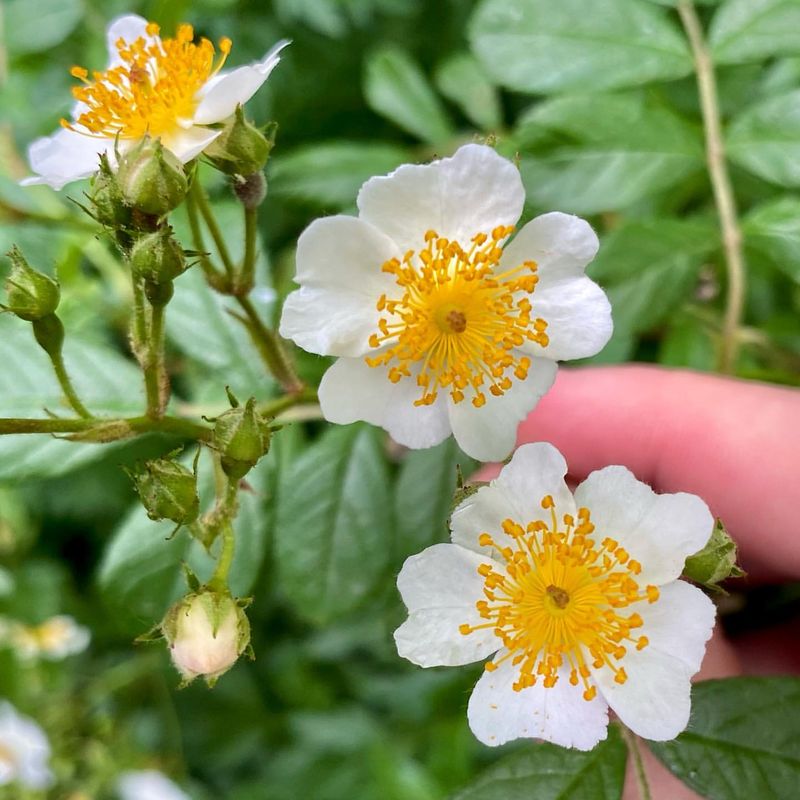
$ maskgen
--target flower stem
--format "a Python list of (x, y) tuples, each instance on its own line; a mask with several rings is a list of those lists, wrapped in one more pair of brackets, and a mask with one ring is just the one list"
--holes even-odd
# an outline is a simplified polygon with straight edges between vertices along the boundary
[(233, 561), (235, 550), (235, 536), (232, 523), (236, 513), (236, 504), (238, 492), (238, 481), (230, 480), (227, 484), (227, 488), (220, 504), (222, 544), (218, 561), (214, 572), (208, 583), (209, 588), (219, 591), (225, 591), (228, 587), (228, 578)]
[(163, 416), (168, 388), (167, 377), (164, 362), (164, 331), (165, 305), (152, 305), (151, 313), (149, 349), (144, 369), (147, 399), (147, 415), (154, 418)]
[(192, 185), (191, 193), (216, 246), (228, 277), (232, 282), (235, 272), (235, 266), (227, 247), (224, 237), (200, 182), (196, 179)]
[(243, 319), (253, 342), (266, 366), (287, 393), (294, 395), (300, 394), (304, 388), (291, 363), (276, 332), (267, 327), (258, 315), (249, 297), (245, 296), (237, 296), (236, 300), (247, 317)]
[(637, 784), (641, 800), (652, 800), (652, 795), (646, 773), (641, 753), (638, 742), (638, 737), (629, 729), (620, 722), (620, 728), (628, 750), (630, 755), (633, 760)]
[(244, 259), (237, 280), (237, 294), (246, 295), (252, 290), (255, 282), (255, 267), (257, 252), (258, 215), (257, 209), (245, 207), (244, 211), (245, 233), (245, 246)]
[(221, 285), (222, 281), (222, 276), (214, 266), (206, 251), (202, 231), (198, 214), (197, 202), (195, 198), (195, 191), (190, 191), (187, 196), (186, 201), (187, 214), (193, 241), (194, 247), (197, 252), (200, 265), (210, 285), (217, 287)]
[(746, 278), (746, 268), (742, 247), (742, 235), (738, 219), (735, 199), (726, 163), (715, 75), (711, 56), (705, 41), (701, 24), (692, 0), (679, 0), (677, 8), (693, 53), (705, 134), (706, 158), (715, 201), (719, 217), (727, 271), (727, 294), (723, 330), (722, 346), (719, 357), (719, 370), (731, 374), (735, 369), (738, 347), (737, 333), (743, 312)]
[(73, 410), (83, 419), (91, 419), (92, 415), (80, 400), (68, 374), (64, 362), (60, 349), (58, 352), (48, 353), (56, 376), (63, 392)]
[(90, 434), (94, 431), (112, 430), (116, 431), (103, 441), (109, 441), (127, 438), (133, 435), (149, 433), (163, 433), (196, 440), (207, 441), (211, 439), (212, 429), (188, 419), (166, 416), (156, 419), (146, 416), (124, 418), (34, 419), (12, 418), (0, 418), (0, 435), (11, 434)]

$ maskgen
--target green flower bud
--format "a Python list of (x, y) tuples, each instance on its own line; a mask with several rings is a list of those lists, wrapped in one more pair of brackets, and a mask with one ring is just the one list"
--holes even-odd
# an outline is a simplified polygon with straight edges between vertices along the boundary
[(717, 520), (709, 541), (703, 549), (686, 560), (683, 574), (691, 580), (706, 587), (720, 591), (719, 583), (729, 578), (743, 577), (745, 574), (737, 564), (737, 546), (726, 530), (721, 520)]
[(18, 248), (14, 246), (7, 254), (12, 263), (12, 269), (5, 283), (8, 303), (1, 308), (24, 320), (32, 322), (51, 315), (55, 312), (60, 300), (60, 289), (56, 281), (32, 268), (27, 262)]
[(176, 156), (164, 148), (159, 140), (144, 138), (141, 143), (126, 154), (120, 162), (117, 178), (126, 202), (135, 209), (150, 215), (163, 216), (177, 207), (184, 199), (188, 190), (188, 181), (182, 164)]
[(33, 321), (32, 325), (35, 338), (37, 342), (48, 355), (52, 358), (56, 358), (60, 357), (65, 336), (65, 332), (63, 324), (56, 314), (50, 314), (49, 315)]
[(172, 228), (166, 227), (154, 232), (144, 235), (136, 241), (131, 251), (130, 258), (131, 267), (135, 275), (150, 283), (159, 284), (169, 283), (183, 273), (187, 267), (184, 251), (172, 235)]
[[(268, 421), (257, 412), (255, 398), (250, 398), (244, 407), (237, 405), (217, 417), (213, 433), (213, 444), (222, 456), (221, 463), (224, 471), (232, 480), (239, 480), (268, 452), (270, 444), (270, 429)], [(236, 399), (231, 397), (234, 404)]]
[(274, 143), (277, 125), (273, 123), (266, 127), (266, 136), (244, 117), (243, 107), (239, 104), (234, 115), (227, 120), (220, 135), (204, 150), (204, 155), (217, 169), (226, 174), (247, 176), (262, 170), (266, 163)]
[(200, 676), (212, 687), (219, 677), (231, 668), (250, 643), (250, 624), (242, 607), (247, 603), (234, 599), (228, 592), (216, 592), (202, 587), (198, 592), (189, 594), (174, 605), (167, 613), (161, 625), (161, 630), (168, 644), (173, 663), (187, 684)]
[(112, 228), (124, 228), (130, 226), (132, 214), (130, 206), (126, 203), (116, 175), (111, 168), (107, 157), (104, 153), (100, 158), (100, 169), (92, 178), (90, 200), (92, 204), (94, 218), (103, 225)]
[(199, 516), (199, 500), (195, 474), (179, 463), (169, 458), (162, 458), (146, 462), (142, 471), (131, 475), (136, 489), (150, 519), (157, 520), (168, 519), (180, 525), (193, 523)]

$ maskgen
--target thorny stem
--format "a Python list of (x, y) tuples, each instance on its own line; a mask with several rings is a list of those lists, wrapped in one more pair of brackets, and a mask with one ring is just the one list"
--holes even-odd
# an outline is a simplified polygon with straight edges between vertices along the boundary
[(738, 346), (737, 331), (742, 317), (745, 291), (746, 271), (742, 247), (742, 235), (737, 216), (736, 202), (726, 164), (715, 76), (712, 60), (703, 35), (702, 27), (692, 0), (679, 0), (677, 8), (693, 53), (705, 134), (706, 156), (715, 202), (719, 216), (727, 270), (727, 294), (723, 330), (722, 346), (719, 358), (719, 370), (730, 374), (735, 368)]
[(639, 790), (640, 800), (652, 800), (652, 795), (646, 773), (639, 745), (637, 736), (625, 726), (620, 723), (621, 732), (629, 753), (633, 760), (637, 784)]
[(210, 428), (188, 419), (166, 416), (156, 419), (146, 416), (124, 418), (36, 419), (8, 418), (0, 418), (0, 435), (11, 434), (88, 434), (94, 431), (119, 429), (116, 433), (112, 433), (102, 441), (109, 441), (126, 438), (132, 435), (148, 433), (164, 433), (201, 441), (209, 441), (212, 433)]
[(191, 193), (216, 246), (228, 277), (232, 282), (235, 272), (235, 266), (229, 252), (223, 235), (216, 220), (215, 216), (199, 180), (195, 180), (192, 185)]
[(92, 415), (84, 405), (78, 396), (70, 379), (65, 366), (61, 352), (54, 353), (49, 353), (54, 371), (62, 390), (73, 410), (82, 418), (88, 420), (92, 418)]

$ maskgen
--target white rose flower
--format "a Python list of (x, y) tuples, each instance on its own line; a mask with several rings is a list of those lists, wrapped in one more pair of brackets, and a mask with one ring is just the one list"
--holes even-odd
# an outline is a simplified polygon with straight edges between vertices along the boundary
[(344, 425), (361, 419), (385, 428), (397, 442), (413, 448), (426, 448), (441, 442), (452, 432), (463, 450), (481, 460), (503, 459), (514, 445), (517, 426), (553, 383), (557, 360), (590, 356), (602, 349), (612, 333), (610, 306), (604, 292), (583, 273), (598, 249), (597, 237), (585, 220), (556, 212), (536, 217), (510, 238), (524, 207), (524, 191), (518, 168), (489, 147), (471, 144), (460, 148), (454, 156), (422, 166), (404, 165), (388, 176), (369, 179), (358, 194), (359, 217), (334, 216), (316, 220), (299, 237), (296, 280), (302, 287), (287, 297), (279, 331), (309, 352), (340, 357), (324, 376), (318, 393), (325, 419)]
[(410, 618), (394, 633), (400, 655), (421, 666), (460, 665), (492, 656), (467, 705), (469, 725), (479, 741), (494, 746), (518, 738), (538, 738), (587, 751), (606, 737), (609, 706), (635, 734), (656, 741), (673, 739), (687, 726), (690, 710), (690, 678), (698, 671), (714, 624), (715, 606), (699, 589), (679, 579), (686, 558), (703, 548), (712, 532), (713, 518), (703, 500), (691, 494), (656, 494), (622, 466), (610, 466), (593, 473), (571, 494), (564, 480), (567, 468), (562, 455), (549, 443), (522, 445), (496, 479), (460, 504), (451, 518), (452, 543), (435, 545), (405, 561), (397, 583)]
[(18, 713), (10, 703), (3, 700), (0, 704), (0, 787), (15, 783), (31, 789), (45, 789), (51, 785), (53, 777), (48, 765), (51, 749), (45, 733), (33, 720)]
[(220, 70), (232, 46), (227, 37), (219, 41), (220, 58), (215, 61), (215, 47), (205, 38), (194, 44), (194, 31), (191, 25), (180, 25), (174, 38), (160, 38), (158, 25), (135, 15), (126, 15), (113, 20), (107, 31), (109, 63), (105, 72), (90, 76), (86, 69), (74, 67), (71, 74), (84, 83), (72, 91), (78, 102), (72, 111), (73, 121), (62, 120), (63, 129), (51, 136), (38, 139), (31, 144), (28, 154), (32, 170), (38, 175), (23, 180), (24, 185), (45, 183), (57, 189), (72, 181), (89, 176), (97, 171), (100, 155), (105, 154), (115, 164), (115, 152), (125, 153), (146, 135), (157, 138), (184, 163), (196, 157), (222, 132), (209, 126), (228, 118), (257, 91), (280, 60), (280, 52), (289, 42), (281, 41), (258, 62), (227, 71)]
[(9, 637), (12, 645), (20, 656), (27, 659), (41, 658), (56, 661), (84, 651), (88, 646), (91, 637), (88, 629), (79, 625), (71, 616), (57, 615), (36, 626), (28, 626), (17, 623), (11, 626)]
[(188, 595), (173, 606), (167, 614), (162, 625), (162, 630), (169, 645), (172, 661), (186, 683), (202, 676), (211, 685), (234, 664), (247, 647), (250, 640), (250, 630), (247, 618), (240, 604), (228, 595), (209, 591)]
[(124, 772), (119, 778), (117, 785), (117, 790), (120, 800), (190, 800), (189, 796), (159, 771), (153, 770)]

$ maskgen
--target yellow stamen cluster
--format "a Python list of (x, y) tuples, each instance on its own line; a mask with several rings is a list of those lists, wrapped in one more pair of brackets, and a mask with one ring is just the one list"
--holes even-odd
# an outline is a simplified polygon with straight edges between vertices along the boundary
[(408, 250), (402, 261), (393, 258), (382, 265), (382, 270), (393, 275), (403, 294), (392, 300), (384, 294), (377, 301), (377, 310), (388, 315), (379, 319), (378, 331), (370, 336), (369, 345), (382, 351), (366, 360), (370, 367), (388, 367), (388, 379), (395, 383), (412, 374), (412, 364), (420, 363), (417, 380), (423, 394), (414, 405), (429, 405), (435, 402), (440, 388), (448, 388), (454, 403), (465, 399), (465, 390), (471, 392), (473, 405), (478, 408), (486, 403), (485, 386), (493, 396), (502, 396), (512, 386), (512, 376), (525, 381), (532, 359), (515, 352), (526, 340), (547, 346), (546, 321), (533, 317), (530, 298), (538, 281), (536, 262), (528, 261), (510, 270), (495, 274), (502, 252), (501, 242), (513, 232), (513, 227), (497, 226), (490, 235), (480, 233), (472, 237), (469, 250), (429, 229), (425, 236), (425, 247), (417, 253)]
[(566, 664), (569, 668), (569, 680), (572, 685), (584, 684), (583, 698), (588, 701), (596, 696), (596, 686), (589, 683), (590, 667), (611, 669), (616, 683), (623, 684), (628, 678), (622, 663), (629, 646), (640, 650), (648, 645), (648, 637), (632, 635), (644, 623), (639, 613), (625, 613), (621, 610), (643, 601), (656, 602), (659, 596), (658, 587), (648, 585), (642, 589), (636, 579), (642, 568), (613, 538), (606, 537), (598, 544), (590, 536), (595, 530), (588, 508), (578, 509), (577, 521), (569, 514), (563, 515), (560, 528), (552, 497), (548, 495), (541, 502), (542, 507), (551, 511), (551, 525), (536, 520), (525, 527), (510, 519), (503, 520), (503, 531), (514, 543), (514, 547), (500, 545), (488, 532), (480, 535), (478, 544), (495, 548), (506, 562), (503, 573), (490, 564), (482, 564), (477, 570), (485, 581), (484, 596), (475, 606), (485, 623), (473, 626), (466, 624), (460, 625), (460, 632), (465, 636), (479, 629), (492, 628), (507, 652), (497, 661), (486, 663), (486, 669), (491, 671), (508, 658), (519, 668), (519, 679), (512, 685), (516, 692), (533, 685), (541, 678), (544, 688), (554, 687), (559, 678), (558, 672)]
[(202, 38), (195, 45), (192, 25), (180, 25), (174, 39), (160, 39), (158, 25), (149, 22), (146, 29), (147, 37), (141, 37), (132, 42), (120, 39), (115, 43), (121, 63), (103, 72), (94, 72), (90, 82), (88, 70), (74, 66), (70, 73), (85, 85), (73, 88), (73, 96), (87, 107), (73, 123), (62, 119), (62, 126), (78, 132), (105, 138), (138, 139), (147, 134), (156, 137), (190, 125), (197, 103), (196, 96), (199, 90), (222, 66), (231, 48), (231, 41), (225, 37), (219, 41), (221, 58), (214, 64), (215, 48), (209, 40)]

